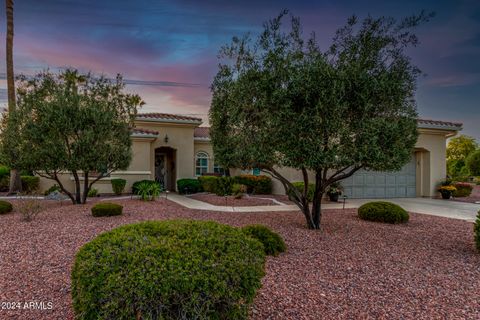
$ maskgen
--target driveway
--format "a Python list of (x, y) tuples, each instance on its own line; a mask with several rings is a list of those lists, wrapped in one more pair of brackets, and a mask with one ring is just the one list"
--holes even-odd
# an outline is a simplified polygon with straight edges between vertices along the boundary
[(393, 199), (349, 199), (346, 203), (346, 207), (351, 208), (356, 208), (367, 202), (376, 201), (388, 201), (399, 205), (409, 212), (413, 212), (451, 218), (460, 219), (473, 222), (476, 218), (477, 213), (480, 209), (480, 204), (468, 203), (438, 199), (422, 198), (397, 198)]

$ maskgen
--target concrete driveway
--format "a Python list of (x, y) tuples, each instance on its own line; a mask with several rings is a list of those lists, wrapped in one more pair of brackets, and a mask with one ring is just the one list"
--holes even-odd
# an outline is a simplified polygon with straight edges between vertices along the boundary
[(413, 212), (451, 218), (460, 219), (473, 222), (476, 218), (477, 213), (480, 209), (480, 204), (467, 203), (447, 200), (424, 198), (396, 198), (394, 199), (350, 199), (346, 201), (346, 207), (351, 208), (355, 208), (360, 206), (365, 203), (373, 201), (388, 201), (399, 205), (409, 212)]

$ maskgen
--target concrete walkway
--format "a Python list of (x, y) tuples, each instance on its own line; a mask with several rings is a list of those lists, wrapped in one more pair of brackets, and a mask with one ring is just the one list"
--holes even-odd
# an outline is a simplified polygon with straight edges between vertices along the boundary
[[(399, 205), (409, 212), (413, 212), (451, 218), (459, 219), (474, 222), (477, 214), (480, 209), (480, 204), (476, 204), (452, 201), (436, 199), (422, 198), (399, 198), (397, 199), (351, 199), (346, 201), (345, 208), (357, 208), (366, 202), (377, 201), (387, 201), (395, 203)], [(258, 206), (245, 206), (241, 207), (223, 206), (218, 206), (170, 192), (168, 199), (190, 209), (201, 210), (229, 212), (261, 212), (284, 211), (297, 211), (300, 209), (295, 205), (280, 205)], [(329, 204), (322, 204), (322, 209), (343, 209), (343, 202)]]

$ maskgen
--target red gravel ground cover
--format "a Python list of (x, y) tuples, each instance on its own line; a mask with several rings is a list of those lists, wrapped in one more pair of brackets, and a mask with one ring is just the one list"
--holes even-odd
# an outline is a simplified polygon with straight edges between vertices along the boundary
[(254, 223), (265, 224), (281, 234), (288, 245), (288, 251), (277, 257), (269, 257), (266, 264), (266, 275), (251, 312), (251, 319), (477, 319), (480, 314), (480, 255), (474, 251), (472, 223), (426, 215), (413, 214), (407, 225), (388, 225), (358, 220), (355, 210), (330, 210), (324, 212), (322, 232), (305, 230), (303, 218), (299, 212), (243, 213), (226, 213), (189, 210), (162, 199), (156, 202), (141, 202), (137, 200), (116, 201), (125, 205), (123, 216), (95, 218), (90, 215), (90, 205), (76, 206), (68, 205), (52, 207), (31, 223), (21, 222), (18, 214), (0, 215), (0, 301), (39, 302), (53, 302), (53, 310), (0, 310), (0, 319), (73, 319), (70, 294), (70, 272), (75, 254), (80, 246), (102, 232), (123, 224), (146, 220), (157, 220), (177, 218), (208, 219), (237, 226)]
[(236, 199), (232, 196), (228, 196), (226, 197), (222, 196), (218, 196), (214, 194), (201, 194), (189, 195), (189, 199), (190, 198), (208, 203), (213, 205), (220, 206), (238, 206), (236, 207), (245, 206), (257, 206), (278, 205), (271, 200), (262, 199), (253, 197), (249, 197), (245, 196), (240, 199)]

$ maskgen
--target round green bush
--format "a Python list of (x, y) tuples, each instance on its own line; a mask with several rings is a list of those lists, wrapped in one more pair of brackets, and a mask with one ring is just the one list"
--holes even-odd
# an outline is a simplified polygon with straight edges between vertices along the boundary
[(121, 195), (123, 192), (127, 182), (125, 179), (117, 178), (115, 179), (111, 179), (112, 191), (117, 195)]
[(395, 204), (388, 202), (379, 201), (377, 202), (373, 202), (367, 203), (361, 206), (358, 210), (358, 215), (360, 219), (371, 221), (389, 223), (395, 224), (396, 223), (406, 223), (409, 219), (409, 213), (399, 206)]
[(286, 245), (283, 240), (281, 236), (262, 225), (249, 225), (242, 228), (242, 231), (247, 235), (261, 242), (264, 248), (265, 254), (270, 255), (277, 256), (278, 254), (286, 251)]
[(13, 209), (13, 207), (11, 203), (7, 201), (4, 201), (0, 200), (0, 214), (5, 214), (11, 212)]
[(170, 221), (151, 221), (123, 226), (102, 234), (92, 241), (83, 246), (77, 254), (71, 276), (73, 305), (77, 317), (84, 319), (246, 319), (248, 308), (261, 284), (264, 273), (265, 257), (261, 243), (247, 236), (239, 229), (213, 222), (178, 220)]
[(123, 210), (123, 208), (121, 205), (113, 203), (101, 202), (103, 203), (98, 203), (94, 205), (91, 209), (92, 214), (94, 217), (111, 216), (121, 215)]

